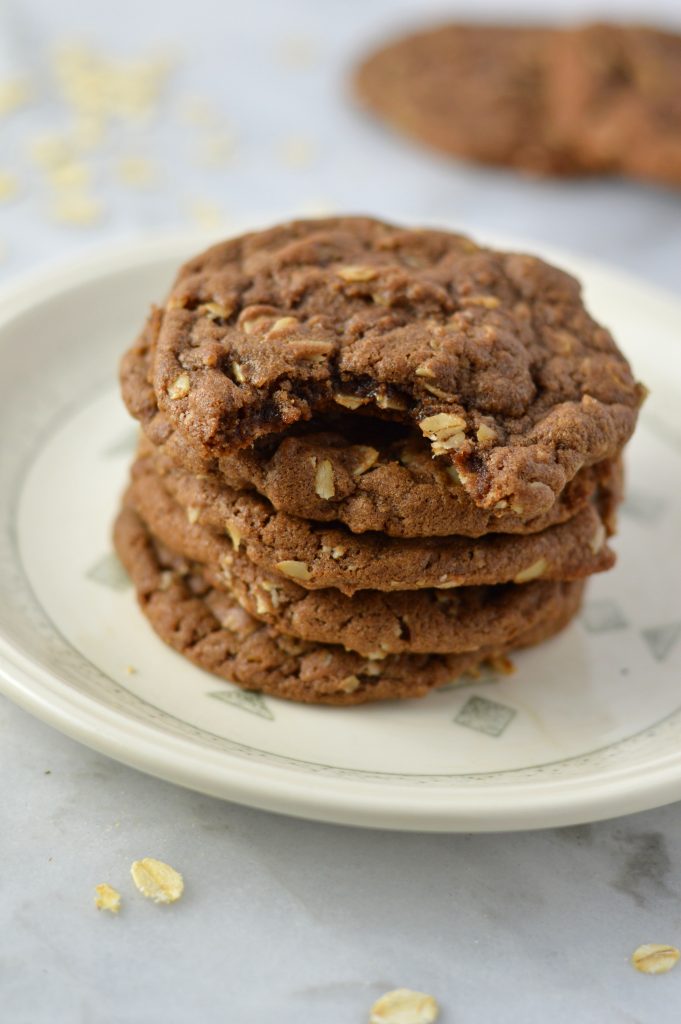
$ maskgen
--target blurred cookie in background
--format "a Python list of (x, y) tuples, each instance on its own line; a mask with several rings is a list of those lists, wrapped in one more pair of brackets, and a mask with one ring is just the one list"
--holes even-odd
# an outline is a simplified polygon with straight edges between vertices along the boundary
[(677, 185), (681, 183), (681, 35), (646, 27), (596, 24), (569, 29), (451, 24), (402, 37), (373, 52), (355, 69), (354, 90), (365, 107), (406, 134), (439, 150), (477, 162), (508, 166), (539, 174), (566, 175), (616, 173)]

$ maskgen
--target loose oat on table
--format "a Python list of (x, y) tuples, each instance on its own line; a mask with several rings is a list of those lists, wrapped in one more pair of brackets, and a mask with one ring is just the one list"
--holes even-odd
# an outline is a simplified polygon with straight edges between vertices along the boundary
[(116, 915), (120, 911), (121, 905), (121, 893), (107, 883), (101, 883), (95, 887), (95, 905), (98, 909), (108, 911)]
[(122, 183), (133, 188), (147, 188), (154, 184), (158, 176), (158, 171), (155, 162), (148, 158), (137, 156), (129, 156), (118, 159), (117, 174)]
[(31, 87), (28, 80), (18, 76), (0, 79), (0, 117), (4, 117), (27, 104), (31, 97)]
[(103, 203), (95, 197), (84, 192), (67, 190), (57, 194), (52, 202), (51, 211), (52, 219), (61, 224), (81, 227), (92, 226), (101, 220), (104, 213)]
[(371, 1010), (369, 1024), (433, 1024), (439, 1016), (439, 1007), (434, 997), (421, 992), (401, 988), (386, 993), (375, 1002)]
[(632, 965), (639, 971), (646, 974), (655, 974), (666, 973), (676, 965), (681, 955), (681, 951), (673, 946), (661, 944), (643, 944), (636, 949), (632, 955), (631, 960)]
[(45, 175), (49, 183), (57, 189), (82, 189), (87, 187), (91, 180), (91, 172), (89, 167), (83, 162), (73, 159), (45, 168)]
[(220, 206), (216, 203), (202, 198), (197, 198), (189, 201), (187, 205), (187, 212), (190, 218), (200, 227), (209, 230), (216, 229), (224, 225), (227, 218)]
[(43, 134), (33, 137), (29, 142), (29, 154), (34, 162), (47, 171), (51, 171), (69, 162), (75, 158), (74, 148), (69, 137), (65, 135), (53, 134)]
[(18, 178), (12, 172), (0, 171), (0, 203), (14, 199), (19, 194), (19, 185)]
[(131, 867), (131, 875), (138, 890), (146, 897), (159, 904), (168, 904), (179, 900), (184, 890), (184, 883), (182, 875), (168, 864), (153, 858), (145, 858), (134, 862)]

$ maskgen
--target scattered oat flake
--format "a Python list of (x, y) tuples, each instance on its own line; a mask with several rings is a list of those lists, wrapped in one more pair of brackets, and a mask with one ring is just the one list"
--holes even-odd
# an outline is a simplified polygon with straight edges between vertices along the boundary
[(118, 175), (123, 183), (132, 187), (146, 187), (153, 184), (157, 176), (157, 171), (156, 166), (153, 161), (142, 157), (131, 156), (122, 158), (119, 162), (118, 167)]
[(331, 202), (321, 198), (311, 198), (303, 202), (300, 207), (301, 214), (310, 217), (325, 217), (333, 215), (336, 209)]
[(179, 108), (179, 114), (182, 120), (188, 123), (204, 127), (214, 127), (219, 123), (220, 119), (219, 113), (209, 100), (202, 97), (192, 96), (187, 96), (180, 101)]
[(56, 197), (52, 207), (52, 216), (55, 221), (61, 224), (79, 226), (89, 226), (95, 224), (101, 220), (103, 213), (103, 208), (101, 202), (92, 196), (81, 192), (73, 192), (69, 190), (61, 193)]
[(200, 142), (197, 148), (197, 160), (200, 165), (207, 168), (217, 168), (225, 166), (233, 157), (236, 147), (235, 138), (226, 131), (206, 138)]
[(296, 137), (291, 137), (283, 142), (280, 149), (281, 158), (286, 165), (292, 168), (302, 168), (310, 165), (314, 158), (314, 145), (307, 139)]
[(153, 858), (144, 858), (133, 863), (131, 867), (131, 875), (138, 890), (146, 897), (160, 904), (168, 904), (179, 900), (183, 893), (184, 883), (182, 875), (166, 863)]
[(59, 188), (83, 188), (89, 184), (91, 175), (89, 167), (85, 164), (78, 161), (71, 160), (46, 168), (47, 178), (54, 187)]
[(220, 226), (224, 224), (225, 218), (223, 213), (217, 205), (209, 201), (199, 199), (191, 201), (188, 206), (188, 211), (193, 220), (197, 222), (200, 226), (209, 229)]
[(17, 177), (12, 173), (0, 170), (0, 202), (12, 200), (17, 194), (19, 190), (19, 185)]
[(36, 163), (45, 168), (53, 168), (70, 161), (73, 157), (73, 151), (70, 141), (64, 136), (52, 134), (33, 137), (29, 143), (29, 151), (32, 158)]
[(439, 1008), (435, 999), (431, 996), (424, 993), (404, 988), (400, 988), (386, 993), (377, 1000), (372, 1007), (369, 1024), (432, 1024), (437, 1018), (439, 1014)]
[(95, 887), (95, 906), (100, 910), (105, 910), (115, 914), (119, 913), (121, 906), (121, 894), (114, 888), (105, 882)]
[(315, 45), (310, 39), (301, 37), (290, 37), (281, 41), (277, 51), (277, 55), (281, 63), (290, 68), (297, 69), (308, 67), (314, 63), (316, 55)]
[(681, 951), (674, 946), (659, 944), (643, 944), (636, 949), (632, 955), (631, 960), (632, 965), (639, 971), (646, 974), (659, 974), (669, 972), (677, 963), (681, 955)]
[(54, 58), (54, 72), (63, 97), (78, 115), (137, 120), (148, 118), (155, 110), (170, 70), (171, 62), (162, 56), (128, 60), (115, 59), (81, 45), (69, 45), (58, 48)]
[(87, 152), (96, 148), (103, 140), (105, 133), (104, 119), (97, 113), (78, 115), (71, 134), (74, 147), (79, 150)]
[(31, 92), (28, 80), (18, 77), (14, 77), (0, 81), (0, 117), (11, 113), (25, 105), (29, 101)]

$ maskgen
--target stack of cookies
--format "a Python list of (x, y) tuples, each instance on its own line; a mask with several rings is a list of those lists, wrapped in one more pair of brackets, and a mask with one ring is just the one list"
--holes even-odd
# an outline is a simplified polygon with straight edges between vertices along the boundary
[(633, 431), (643, 394), (609, 333), (587, 315), (576, 280), (533, 257), (495, 252), (447, 231), (403, 229), (363, 217), (295, 222), (219, 244), (182, 267), (163, 309), (155, 309), (122, 365), (123, 395), (144, 431), (115, 533), (116, 547), (135, 584), (142, 607), (160, 636), (193, 662), (241, 686), (300, 701), (341, 704), (419, 695), (561, 630), (577, 612), (587, 576), (611, 567), (615, 558), (607, 544), (621, 492), (620, 452)]
[(552, 174), (618, 173), (681, 186), (681, 35), (650, 27), (608, 24), (594, 24), (570, 28), (449, 24), (401, 37), (371, 54), (356, 71), (355, 86), (359, 100), (374, 113), (407, 134), (435, 148), (472, 160)]

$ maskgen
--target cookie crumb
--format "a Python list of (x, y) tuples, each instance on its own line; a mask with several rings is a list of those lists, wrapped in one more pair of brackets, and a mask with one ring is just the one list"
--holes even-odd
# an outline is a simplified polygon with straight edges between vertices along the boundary
[(114, 888), (106, 883), (101, 883), (95, 887), (95, 906), (100, 910), (105, 910), (115, 914), (119, 913), (121, 906), (121, 894)]

